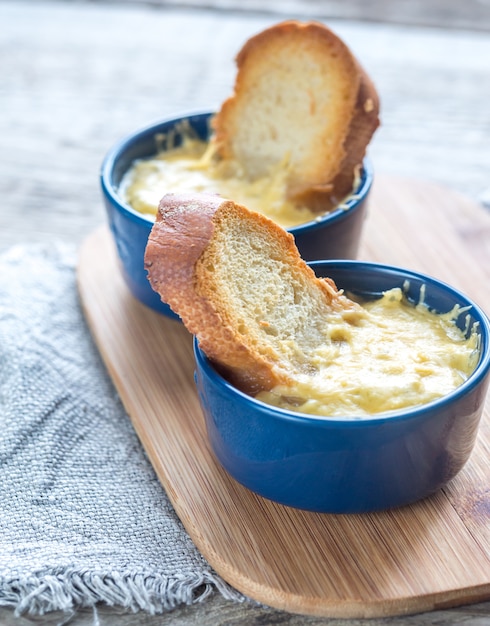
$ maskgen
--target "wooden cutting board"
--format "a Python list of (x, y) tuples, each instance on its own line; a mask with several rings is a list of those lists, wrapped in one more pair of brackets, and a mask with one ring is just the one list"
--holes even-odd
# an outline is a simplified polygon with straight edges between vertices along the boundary
[[(405, 614), (490, 599), (490, 400), (487, 404), (475, 450), (465, 468), (443, 491), (415, 505), (374, 514), (356, 515), (315, 514), (277, 505), (251, 493), (228, 476), (213, 458), (194, 386), (192, 339), (181, 324), (156, 314), (133, 299), (122, 282), (108, 229), (101, 227), (86, 240), (80, 251), (78, 274), (80, 294), (89, 324), (110, 374), (158, 476), (192, 540), (214, 569), (237, 590), (267, 605), (292, 612), (333, 617), (368, 617)], [(360, 258), (401, 265), (435, 275), (471, 295), (486, 311), (490, 311), (490, 215), (460, 195), (432, 184), (379, 176), (373, 189)]]

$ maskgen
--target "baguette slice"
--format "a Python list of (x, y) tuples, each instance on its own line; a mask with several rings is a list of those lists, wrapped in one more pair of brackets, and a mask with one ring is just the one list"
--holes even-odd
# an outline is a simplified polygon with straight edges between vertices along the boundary
[(168, 194), (162, 198), (146, 249), (145, 264), (151, 286), (182, 320), (188, 330), (198, 338), (201, 348), (231, 382), (249, 394), (271, 389), (275, 384), (292, 382), (295, 373), (311, 370), (311, 351), (325, 339), (328, 314), (334, 311), (347, 315), (356, 311), (357, 305), (345, 297), (330, 279), (319, 279), (299, 255), (292, 236), (269, 219), (240, 205), (215, 195), (197, 194)]
[(215, 150), (220, 158), (237, 161), (251, 180), (265, 176), (286, 159), (289, 164), (287, 195), (292, 200), (322, 212), (337, 205), (351, 192), (370, 140), (379, 123), (379, 100), (375, 87), (347, 46), (329, 29), (321, 23), (286, 21), (265, 30), (248, 40), (236, 58), (237, 72), (233, 95), (225, 101), (213, 120)]

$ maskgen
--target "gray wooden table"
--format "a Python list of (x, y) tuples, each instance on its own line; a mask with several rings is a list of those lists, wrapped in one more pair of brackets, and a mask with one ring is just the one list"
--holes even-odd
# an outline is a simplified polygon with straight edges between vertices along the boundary
[[(485, 2), (399, 3), (399, 18), (393, 2), (373, 2), (373, 15), (377, 19), (387, 16), (385, 23), (366, 21), (366, 2), (271, 2), (271, 14), (229, 10), (238, 8), (234, 0), (195, 3), (147, 2), (96, 3), (0, 1), (0, 251), (18, 243), (63, 239), (77, 244), (105, 219), (98, 183), (99, 164), (110, 145), (130, 131), (171, 113), (215, 108), (229, 94), (234, 77), (234, 55), (247, 37), (283, 17), (318, 16), (332, 26), (354, 50), (376, 83), (381, 96), (383, 124), (369, 149), (376, 171), (418, 177), (452, 187), (481, 203), (490, 202), (490, 21)], [(117, 609), (99, 607), (98, 618), (100, 625), (219, 624), (360, 625), (363, 620), (332, 620), (291, 615), (256, 605), (226, 603), (217, 594), (201, 605), (180, 608), (165, 616), (129, 615)], [(369, 625), (461, 624), (477, 626), (490, 623), (490, 602), (477, 605), (400, 618), (369, 620)], [(10, 610), (0, 608), (0, 624), (58, 624), (63, 618), (59, 615), (15, 618)], [(70, 623), (79, 625), (97, 623), (91, 610), (83, 610)], [(248, 8), (259, 9), (261, 4), (254, 1)]]

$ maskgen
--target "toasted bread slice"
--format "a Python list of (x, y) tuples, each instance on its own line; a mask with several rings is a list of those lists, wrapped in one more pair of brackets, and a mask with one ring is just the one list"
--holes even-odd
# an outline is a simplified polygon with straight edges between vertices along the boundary
[(168, 194), (161, 200), (156, 221), (151, 232), (145, 254), (145, 265), (151, 285), (181, 318), (187, 329), (197, 337), (202, 349), (221, 369), (229, 380), (250, 394), (270, 389), (276, 384), (292, 382), (295, 371), (308, 371), (311, 367), (311, 351), (325, 340), (329, 315), (334, 311), (347, 314), (358, 306), (339, 292), (333, 282), (327, 279), (319, 279), (299, 255), (292, 236), (269, 219), (240, 205), (215, 195), (195, 194)]
[(237, 72), (233, 96), (225, 101), (213, 121), (215, 149), (220, 158), (238, 161), (250, 180), (266, 176), (270, 170), (287, 160), (289, 167), (287, 191), (289, 197), (310, 208), (323, 211), (336, 205), (352, 190), (357, 171), (361, 166), (368, 145), (379, 123), (379, 99), (373, 84), (347, 46), (329, 29), (321, 23), (286, 21), (265, 30), (248, 40), (236, 58)]

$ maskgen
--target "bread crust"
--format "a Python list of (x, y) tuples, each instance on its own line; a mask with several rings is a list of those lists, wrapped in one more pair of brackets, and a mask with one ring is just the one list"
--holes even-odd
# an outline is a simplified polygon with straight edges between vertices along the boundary
[(330, 182), (291, 191), (297, 201), (304, 204), (314, 211), (321, 212), (335, 208), (352, 192), (355, 181), (360, 173), (367, 148), (376, 130), (380, 126), (379, 114), (380, 106), (379, 97), (373, 83), (361, 66), (357, 63), (360, 78), (358, 92), (353, 114), (349, 125), (349, 129), (343, 143), (344, 151), (344, 157), (338, 168), (337, 172)]
[(268, 28), (247, 41), (236, 57), (237, 71), (234, 93), (223, 104), (213, 121), (215, 150), (222, 159), (237, 159), (251, 178), (267, 174), (266, 168), (273, 166), (289, 151), (291, 160), (287, 196), (315, 210), (324, 211), (338, 204), (352, 189), (357, 170), (362, 164), (368, 143), (379, 124), (379, 98), (373, 83), (345, 43), (326, 26), (318, 22), (301, 22), (289, 20)]
[[(301, 259), (292, 236), (269, 219), (229, 200), (217, 196), (202, 194), (168, 194), (161, 199), (156, 221), (151, 232), (145, 254), (145, 264), (151, 286), (180, 317), (189, 331), (197, 336), (201, 348), (230, 381), (249, 394), (289, 382), (288, 363), (274, 345), (263, 341), (260, 324), (266, 327), (275, 315), (264, 313), (257, 329), (256, 321), (245, 319), (244, 324), (249, 326), (246, 331), (240, 331), (240, 313), (236, 311), (236, 302), (226, 298), (226, 289), (220, 289), (219, 282), (231, 284), (238, 279), (232, 272), (234, 260), (225, 261), (219, 238), (231, 237), (229, 224), (237, 223), (239, 230), (249, 230), (252, 239), (257, 232), (270, 249), (270, 254), (277, 258), (293, 278), (312, 289), (317, 309), (319, 303), (327, 310), (348, 308), (352, 305), (337, 289), (332, 281), (317, 278), (309, 266)], [(256, 292), (258, 302), (267, 297), (266, 287), (255, 283), (250, 292)], [(255, 258), (239, 260), (239, 270), (248, 271), (243, 265), (262, 262), (259, 250)]]

